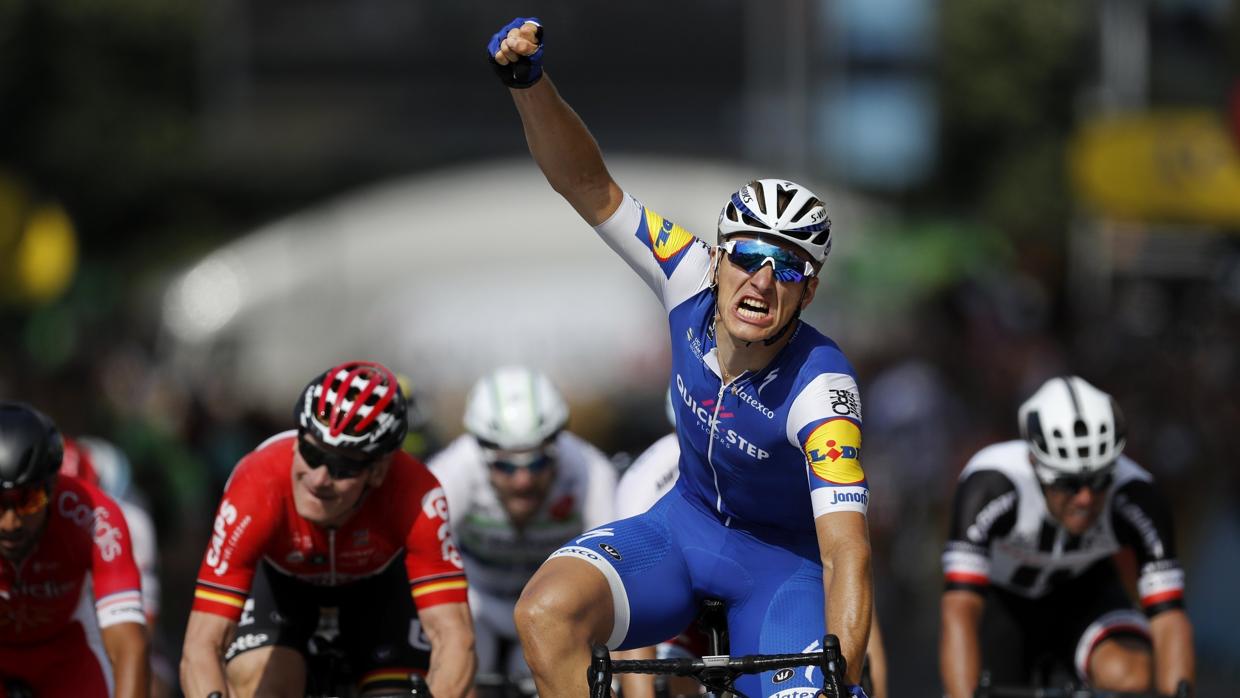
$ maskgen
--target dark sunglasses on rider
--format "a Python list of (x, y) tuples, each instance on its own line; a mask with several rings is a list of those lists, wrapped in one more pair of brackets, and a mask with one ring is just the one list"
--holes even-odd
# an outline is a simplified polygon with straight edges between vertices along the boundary
[(1056, 473), (1051, 469), (1040, 465), (1037, 469), (1039, 478), (1043, 484), (1050, 488), (1066, 494), (1075, 494), (1083, 488), (1087, 488), (1093, 492), (1101, 492), (1106, 490), (1113, 481), (1113, 468), (1107, 468), (1088, 475), (1065, 475)]
[(37, 513), (46, 507), (49, 501), (47, 489), (43, 487), (18, 487), (12, 489), (0, 490), (0, 513), (12, 508), (18, 516), (27, 516)]
[(312, 470), (326, 465), (329, 476), (335, 480), (356, 478), (365, 473), (374, 464), (375, 460), (350, 458), (321, 448), (311, 442), (303, 436), (298, 437), (298, 450), (302, 458)]
[(523, 469), (528, 470), (530, 474), (537, 474), (551, 466), (555, 461), (554, 455), (548, 451), (543, 451), (532, 454), (521, 454), (522, 457), (514, 457), (491, 452), (487, 454), (487, 461), (490, 467), (505, 475), (511, 476)]
[(796, 283), (813, 276), (815, 272), (813, 265), (790, 250), (757, 239), (727, 240), (721, 246), (729, 261), (749, 274), (755, 273), (769, 262), (775, 279), (783, 282)]

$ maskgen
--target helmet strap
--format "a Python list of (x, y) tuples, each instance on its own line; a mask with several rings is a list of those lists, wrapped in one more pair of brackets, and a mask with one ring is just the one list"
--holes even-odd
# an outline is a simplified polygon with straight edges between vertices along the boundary
[(802, 288), (802, 294), (798, 301), (796, 310), (787, 323), (774, 335), (762, 341), (764, 346), (769, 346), (777, 342), (798, 322), (802, 309), (803, 302), (808, 289), (808, 282), (805, 282)]

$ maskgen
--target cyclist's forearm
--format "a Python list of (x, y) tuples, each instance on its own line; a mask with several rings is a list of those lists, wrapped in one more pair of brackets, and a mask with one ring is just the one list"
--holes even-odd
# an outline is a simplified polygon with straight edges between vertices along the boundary
[(877, 607), (873, 611), (869, 640), (866, 653), (872, 688), (869, 698), (888, 698), (887, 661), (881, 630), (878, 622)]
[(868, 543), (863, 547), (857, 546), (848, 554), (837, 554), (831, 564), (824, 568), (824, 592), (826, 596), (827, 615), (826, 624), (829, 632), (838, 636), (847, 667), (845, 679), (849, 684), (859, 684), (870, 629), (872, 606), (872, 584)]
[(982, 606), (980, 598), (959, 596), (973, 593), (965, 591), (950, 591), (945, 593), (942, 602), (940, 647), (939, 651), (941, 676), (945, 694), (950, 698), (967, 698), (973, 695), (980, 676), (980, 649), (978, 631)]
[[(626, 698), (654, 698), (654, 677), (648, 674), (628, 673), (618, 674), (622, 695)], [(652, 646), (623, 651), (613, 651), (611, 655), (613, 660), (642, 660), (655, 659), (657, 655), (656, 648)]]
[(188, 698), (205, 698), (215, 692), (222, 696), (229, 695), (221, 658), (208, 648), (192, 648), (187, 644), (183, 649), (180, 667), (180, 677), (182, 692)]
[(458, 643), (445, 643), (447, 646), (435, 646), (431, 653), (430, 663), (427, 680), (433, 698), (461, 698), (469, 692), (476, 669), (476, 661), (472, 644)]
[(619, 206), (622, 194), (607, 170), (597, 143), (577, 114), (560, 96), (549, 76), (545, 76), (531, 88), (510, 90), (521, 118), (530, 152), (553, 188), (564, 197), (591, 226), (601, 223)]
[(1176, 609), (1163, 612), (1151, 619), (1151, 632), (1154, 650), (1156, 691), (1172, 696), (1179, 681), (1185, 679), (1195, 684), (1195, 660), (1191, 624), (1184, 610)]
[(146, 628), (137, 623), (121, 623), (103, 629), (101, 633), (104, 646), (112, 665), (115, 684), (114, 695), (118, 698), (136, 698), (148, 695), (150, 682), (149, 671), (148, 642), (146, 636)]

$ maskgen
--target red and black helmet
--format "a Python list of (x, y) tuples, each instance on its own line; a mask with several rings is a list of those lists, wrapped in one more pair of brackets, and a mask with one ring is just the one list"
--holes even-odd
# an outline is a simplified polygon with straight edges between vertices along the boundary
[(408, 429), (406, 401), (395, 375), (386, 367), (376, 362), (355, 361), (338, 365), (324, 372), (308, 383), (294, 409), (294, 417), (300, 432), (313, 434), (320, 443), (331, 448), (353, 451), (375, 457), (387, 454), (399, 448)]

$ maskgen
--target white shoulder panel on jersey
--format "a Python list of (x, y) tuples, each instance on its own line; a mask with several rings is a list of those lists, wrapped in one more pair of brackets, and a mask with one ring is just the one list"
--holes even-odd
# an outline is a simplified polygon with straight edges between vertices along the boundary
[[(692, 234), (644, 207), (637, 199), (626, 193), (619, 207), (607, 220), (594, 228), (611, 249), (621, 256), (626, 262), (660, 298), (666, 310), (670, 310), (701, 290), (709, 283), (710, 247)], [(644, 223), (647, 227), (647, 240), (638, 234)], [(660, 228), (652, 233), (648, 230), (656, 225)], [(662, 231), (664, 223), (669, 227)]]
[(1126, 456), (1122, 455), (1117, 460), (1113, 486), (1112, 489), (1117, 489), (1130, 482), (1136, 480), (1151, 482), (1153, 481), (1153, 476), (1134, 461)]
[(617, 490), (616, 513), (618, 518), (628, 518), (645, 512), (674, 486), (679, 474), (679, 442), (675, 433), (670, 433), (659, 439), (644, 451), (622, 475)]
[(977, 470), (993, 470), (1006, 476), (1016, 488), (1018, 496), (1017, 520), (1013, 530), (1029, 535), (1039, 530), (1042, 520), (1049, 516), (1041, 488), (1029, 459), (1029, 447), (1023, 440), (1018, 439), (989, 445), (974, 455), (959, 475), (960, 482)]
[[(796, 397), (788, 411), (788, 419), (786, 425), (786, 435), (790, 444), (799, 449), (802, 445), (798, 438), (799, 431), (809, 424), (818, 420), (844, 416), (850, 416), (861, 422), (859, 388), (851, 375), (840, 373), (822, 373), (809, 382)], [(836, 412), (835, 391), (843, 391), (849, 395), (851, 402), (843, 412)]]

